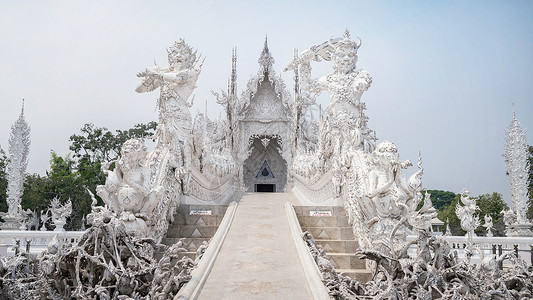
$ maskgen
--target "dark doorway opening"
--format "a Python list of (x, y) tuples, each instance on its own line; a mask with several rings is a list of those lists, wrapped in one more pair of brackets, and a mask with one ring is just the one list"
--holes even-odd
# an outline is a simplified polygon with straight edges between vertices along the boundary
[(255, 187), (255, 192), (275, 192), (275, 184), (256, 184)]

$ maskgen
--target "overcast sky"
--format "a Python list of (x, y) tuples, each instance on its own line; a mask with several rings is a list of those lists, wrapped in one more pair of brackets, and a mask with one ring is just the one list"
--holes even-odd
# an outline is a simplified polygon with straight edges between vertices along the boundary
[[(2, 1), (0, 5), (0, 97), (1, 101), (0, 146), (6, 151), (11, 124), (17, 119), (24, 97), (26, 121), (31, 125), (32, 142), (27, 172), (44, 174), (48, 168), (51, 149), (63, 156), (68, 153), (69, 136), (76, 133), (88, 122), (114, 130), (131, 128), (134, 124), (157, 120), (156, 103), (158, 91), (138, 95), (134, 90), (139, 81), (135, 74), (156, 62), (161, 66), (167, 65), (165, 48), (181, 37), (206, 58), (197, 86), (193, 116), (198, 109), (204, 112), (207, 100), (209, 117), (217, 118), (221, 111), (210, 91), (225, 89), (230, 72), (232, 47), (237, 47), (239, 95), (248, 79), (258, 68), (257, 62), (266, 34), (278, 75), (292, 57), (294, 49), (304, 50), (329, 38), (341, 36), (346, 28), (362, 39), (358, 66), (372, 73), (373, 83), (362, 99), (367, 104), (370, 128), (376, 130), (379, 140), (391, 140), (398, 146), (401, 158), (416, 161), (419, 150), (423, 158), (425, 188), (458, 192), (466, 186), (475, 195), (494, 192), (502, 193), (508, 202), (509, 192), (503, 157), (504, 134), (512, 118), (512, 105), (514, 101), (518, 118), (528, 130), (528, 144), (533, 143), (533, 2), (527, 1), (327, 1), (284, 1)], [(331, 73), (330, 65), (314, 65), (314, 77)], [(283, 76), (288, 87), (292, 87), (292, 72)], [(329, 99), (325, 97), (321, 99), (324, 107)], [(406, 172), (406, 177), (416, 170), (412, 168)]]

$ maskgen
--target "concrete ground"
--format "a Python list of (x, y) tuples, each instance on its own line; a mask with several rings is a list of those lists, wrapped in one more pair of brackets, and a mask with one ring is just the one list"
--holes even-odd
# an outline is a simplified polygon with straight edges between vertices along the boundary
[(200, 294), (199, 299), (312, 299), (291, 235), (284, 206), (285, 201), (299, 205), (295, 197), (289, 193), (250, 193), (243, 196), (236, 211), (233, 222), (210, 274)]

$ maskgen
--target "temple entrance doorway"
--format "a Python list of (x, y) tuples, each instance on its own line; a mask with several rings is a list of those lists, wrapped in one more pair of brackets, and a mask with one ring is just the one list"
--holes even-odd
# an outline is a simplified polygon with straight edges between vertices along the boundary
[(250, 147), (251, 151), (249, 157), (244, 161), (243, 170), (243, 182), (248, 192), (280, 192), (284, 191), (287, 181), (287, 164), (281, 154), (281, 138), (276, 135), (255, 135), (250, 138)]
[(255, 187), (255, 192), (276, 192), (276, 189), (275, 184), (256, 184)]

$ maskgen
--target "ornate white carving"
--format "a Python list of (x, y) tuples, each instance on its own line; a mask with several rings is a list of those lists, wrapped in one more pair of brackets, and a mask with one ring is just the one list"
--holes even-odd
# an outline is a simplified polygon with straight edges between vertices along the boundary
[[(301, 78), (301, 89), (309, 94), (297, 94), (302, 107), (313, 102), (311, 95), (326, 91), (330, 92), (330, 102), (326, 109), (326, 119), (320, 118), (316, 147), (298, 147), (292, 166), (296, 188), (309, 199), (318, 202), (337, 197), (342, 198), (351, 224), (362, 248), (382, 251), (382, 253), (391, 253), (405, 245), (405, 239), (410, 225), (420, 232), (428, 229), (436, 214), (428, 195), (424, 201), (423, 209), (416, 211), (417, 206), (422, 199), (421, 190), (421, 176), (423, 171), (419, 157), (418, 169), (407, 181), (400, 172), (413, 164), (409, 161), (400, 161), (397, 149), (393, 143), (386, 141), (375, 146), (376, 138), (374, 132), (367, 127), (368, 118), (364, 115), (365, 105), (361, 100), (362, 94), (370, 87), (372, 80), (368, 72), (356, 69), (357, 51), (362, 43), (352, 41), (347, 30), (344, 37), (333, 39), (304, 51), (291, 62), (285, 70), (295, 70), (295, 76)], [(311, 77), (311, 61), (332, 60), (334, 64), (334, 73), (316, 79)], [(294, 90), (298, 92), (298, 85)]]
[[(183, 253), (189, 251), (184, 248), (181, 240), (170, 247), (156, 243), (153, 239), (133, 237), (127, 234), (123, 222), (116, 218), (115, 214), (103, 207), (96, 207), (88, 217), (90, 228), (81, 235), (57, 234), (48, 245), (48, 249), (42, 252), (39, 256), (22, 251), (14, 257), (2, 258), (2, 268), (0, 268), (0, 275), (3, 279), (2, 286), (2, 298), (11, 299), (157, 299), (164, 300), (173, 299), (184, 284), (191, 280), (191, 272), (197, 265), (207, 246), (205, 242), (197, 249), (195, 261)], [(154, 256), (156, 250), (162, 251), (162, 257), (158, 258)], [(19, 252), (20, 245), (15, 250)]]
[(157, 143), (156, 148), (146, 157), (146, 165), (150, 170), (150, 184), (144, 187), (155, 188), (165, 186), (166, 191), (156, 203), (150, 208), (153, 212), (148, 225), (152, 237), (159, 241), (166, 233), (168, 226), (168, 222), (172, 220), (173, 213), (178, 205), (183, 186), (185, 192), (189, 189), (190, 167), (194, 156), (192, 142), (192, 119), (189, 110), (193, 102), (189, 100), (201, 71), (202, 63), (199, 63), (199, 58), (189, 45), (181, 39), (167, 50), (169, 67), (162, 68), (156, 65), (145, 69), (137, 75), (143, 79), (136, 89), (137, 92), (150, 92), (160, 87), (160, 96), (157, 103), (159, 112), (158, 128), (156, 133)]
[(63, 227), (66, 223), (66, 218), (69, 217), (72, 212), (72, 204), (70, 199), (65, 203), (62, 206), (58, 197), (52, 199), (50, 209), (52, 216), (52, 221), (56, 227), (53, 231), (64, 231)]
[(30, 128), (24, 117), (24, 103), (19, 117), (12, 126), (9, 141), (9, 160), (7, 166), (7, 179), (8, 183), (7, 190), (7, 198), (8, 210), (7, 214), (3, 213), (2, 216), (5, 222), (2, 226), (5, 229), (18, 229), (22, 224), (19, 222), (23, 219), (21, 203), (21, 198), (23, 191), (23, 186), (28, 159), (30, 140)]
[(506, 132), (506, 142), (503, 156), (506, 162), (507, 173), (509, 177), (512, 203), (512, 209), (516, 217), (516, 222), (511, 224), (511, 228), (508, 232), (515, 236), (533, 236), (531, 229), (533, 225), (530, 220), (527, 219), (526, 215), (528, 208), (528, 190), (529, 154), (525, 130), (517, 119), (513, 110), (513, 118)]
[(449, 220), (447, 217), (446, 224), (446, 230), (444, 235), (446, 236), (450, 236), (452, 235), (449, 224)]
[(167, 48), (169, 67), (161, 68), (157, 65), (145, 69), (145, 71), (138, 73), (137, 76), (142, 78), (142, 82), (137, 86), (136, 91), (141, 93), (152, 91), (160, 87), (160, 97), (158, 100), (159, 118), (158, 135), (159, 142), (163, 144), (175, 144), (190, 139), (192, 125), (192, 121), (189, 109), (193, 103), (188, 100), (196, 86), (195, 85), (201, 70), (201, 64), (197, 66), (199, 59), (190, 46), (181, 39), (168, 49)]
[(266, 38), (263, 50), (258, 61), (260, 66), (257, 74), (251, 77), (248, 82), (245, 91), (242, 93), (238, 107), (238, 112), (242, 112), (247, 109), (262, 83), (267, 79), (272, 85), (275, 94), (280, 99), (288, 111), (289, 107), (288, 102), (291, 98), (284, 82), (279, 75), (278, 77), (272, 67), (275, 61), (269, 50)]
[[(357, 57), (357, 51), (361, 44), (360, 38), (357, 43), (351, 40), (347, 29), (343, 38), (332, 39), (319, 45), (314, 46), (307, 50), (303, 51), (301, 55), (293, 60), (284, 70), (292, 70), (299, 67), (301, 80), (301, 89), (311, 93), (319, 93), (325, 90), (330, 91), (330, 102), (326, 109), (331, 134), (338, 137), (337, 143), (343, 143), (345, 139), (355, 148), (362, 147), (370, 153), (373, 149), (376, 140), (374, 132), (367, 128), (367, 117), (363, 114), (366, 107), (360, 100), (362, 95), (371, 85), (372, 79), (369, 73), (363, 70), (356, 70)], [(311, 77), (311, 61), (322, 61), (320, 60), (333, 61), (334, 73), (316, 79)]]
[(46, 224), (50, 218), (48, 215), (48, 209), (44, 214), (42, 209), (40, 213), (40, 218), (42, 225), (40, 229), (42, 231), (47, 231)]
[(97, 193), (111, 210), (119, 215), (119, 219), (124, 222), (125, 227), (128, 233), (142, 237), (153, 236), (153, 232), (150, 232), (146, 222), (156, 216), (153, 212), (163, 196), (164, 190), (164, 186), (151, 186), (150, 181), (150, 170), (146, 163), (147, 152), (143, 141), (139, 139), (130, 139), (122, 145), (120, 159), (115, 162), (115, 168), (113, 171), (105, 170), (107, 177), (106, 184), (97, 186)]
[[(289, 102), (291, 98), (281, 77), (276, 75), (273, 66), (274, 60), (268, 48), (267, 40), (258, 61), (260, 66), (257, 74), (249, 79), (246, 89), (239, 100), (235, 95), (233, 80), (234, 76), (232, 74), (231, 87), (223, 98), (219, 98), (219, 103), (232, 103), (230, 107), (235, 107), (234, 114), (232, 118), (235, 122), (233, 126), (235, 164), (238, 168), (238, 173), (241, 184), (252, 190), (252, 182), (245, 181), (244, 177), (249, 175), (254, 179), (266, 157), (251, 157), (251, 155), (266, 155), (275, 161), (267, 161), (274, 174), (288, 174), (287, 170), (292, 161), (291, 122), (293, 115)], [(277, 177), (276, 182), (261, 182), (276, 184), (277, 190), (280, 191), (279, 187), (285, 187), (288, 175)], [(260, 148), (253, 146), (255, 139), (263, 140), (259, 142)], [(281, 156), (281, 160), (277, 162), (277, 155)], [(274, 144), (276, 155), (271, 149)]]
[[(389, 299), (500, 299), (531, 299), (532, 292), (530, 287), (533, 283), (533, 274), (527, 264), (515, 255), (513, 251), (508, 251), (499, 256), (486, 256), (483, 250), (477, 245), (474, 249), (480, 256), (479, 262), (475, 263), (458, 261), (457, 252), (452, 250), (445, 237), (439, 236), (431, 236), (430, 232), (423, 230), (421, 234), (425, 238), (415, 241), (419, 250), (415, 258), (407, 254), (408, 247), (400, 249), (388, 255), (370, 249), (359, 249), (355, 252), (362, 259), (367, 259), (375, 266), (372, 279), (365, 283), (338, 273), (328, 258), (323, 247), (315, 243), (313, 236), (305, 231), (302, 236), (316, 264), (331, 298), (347, 300), (357, 300), (370, 299), (374, 300)], [(501, 269), (499, 265), (505, 260), (509, 262), (509, 266)]]
[(487, 232), (487, 236), (489, 237), (493, 237), (492, 229), (493, 227), (494, 226), (492, 217), (490, 215), (486, 214), (484, 217), (484, 223), (483, 228), (484, 226)]
[(361, 247), (369, 249), (379, 250), (388, 253), (395, 247), (403, 247), (408, 225), (423, 229), (429, 228), (431, 219), (435, 216), (428, 196), (426, 198), (424, 210), (416, 211), (417, 206), (422, 199), (421, 191), (421, 181), (422, 169), (420, 157), (418, 165), (419, 170), (406, 181), (400, 171), (410, 165), (410, 161), (400, 161), (396, 146), (392, 142), (384, 141), (378, 145), (372, 154), (367, 154), (361, 149), (352, 150), (350, 168), (342, 179), (345, 189), (343, 195), (346, 208), (352, 216), (354, 233), (360, 240)]
[(472, 242), (472, 238), (474, 234), (474, 230), (480, 225), (479, 217), (473, 215), (479, 208), (476, 204), (476, 198), (469, 198), (469, 192), (466, 188), (461, 191), (461, 200), (462, 206), (457, 202), (456, 209), (456, 214), (460, 221), (461, 228), (467, 232), (467, 242), (468, 244), (467, 249), (472, 250), (473, 243)]

